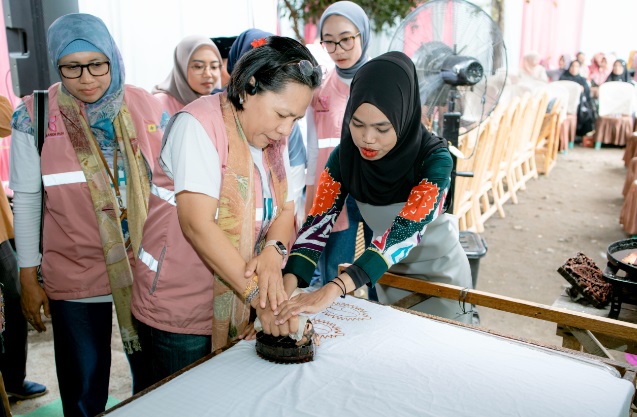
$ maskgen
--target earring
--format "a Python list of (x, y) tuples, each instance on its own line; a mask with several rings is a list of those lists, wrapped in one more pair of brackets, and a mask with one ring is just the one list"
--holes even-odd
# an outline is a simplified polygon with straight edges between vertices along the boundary
[(244, 101), (243, 97), (239, 97), (239, 102), (241, 105), (245, 102)]

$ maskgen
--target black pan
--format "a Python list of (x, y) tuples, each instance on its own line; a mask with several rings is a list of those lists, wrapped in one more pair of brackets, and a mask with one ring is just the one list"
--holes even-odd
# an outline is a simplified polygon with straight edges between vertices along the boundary
[[(637, 265), (622, 262), (621, 260), (633, 252), (637, 252), (637, 238), (631, 238), (615, 242), (609, 245), (607, 251), (607, 257), (608, 263), (603, 275), (610, 281), (614, 281), (625, 284), (637, 284)], [(619, 271), (625, 272), (621, 275), (617, 275)]]

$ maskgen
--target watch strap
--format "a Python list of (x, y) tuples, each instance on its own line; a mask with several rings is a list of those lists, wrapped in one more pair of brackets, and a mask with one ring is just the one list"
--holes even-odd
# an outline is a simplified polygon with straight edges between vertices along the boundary
[(273, 246), (280, 255), (285, 258), (287, 255), (287, 250), (282, 242), (275, 240), (270, 240), (265, 243), (264, 248), (264, 249), (269, 246)]

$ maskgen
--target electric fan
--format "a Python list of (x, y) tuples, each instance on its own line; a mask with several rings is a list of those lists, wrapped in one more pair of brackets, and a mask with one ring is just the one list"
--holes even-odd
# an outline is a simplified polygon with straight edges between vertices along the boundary
[(399, 25), (390, 43), (389, 50), (402, 51), (412, 59), (417, 70), (423, 115), (430, 129), (437, 133), (441, 132), (443, 137), (449, 141), (454, 163), (447, 206), (449, 211), (453, 212), (453, 194), (456, 176), (473, 176), (472, 173), (456, 172), (456, 157), (465, 157), (457, 150), (459, 134), (468, 132), (478, 126), (494, 109), (504, 88), (507, 74), (507, 61), (506, 50), (501, 32), (495, 22), (479, 7), (464, 0), (431, 0), (415, 8)]
[(430, 0), (413, 10), (400, 24), (391, 40), (389, 50), (401, 51), (411, 57), (416, 67), (418, 76), (423, 113), (433, 130), (437, 131), (442, 125), (442, 117), (445, 112), (460, 112), (459, 129), (461, 134), (474, 128), (493, 111), (504, 87), (507, 73), (507, 63), (506, 50), (501, 32), (495, 22), (478, 6), (463, 0)]

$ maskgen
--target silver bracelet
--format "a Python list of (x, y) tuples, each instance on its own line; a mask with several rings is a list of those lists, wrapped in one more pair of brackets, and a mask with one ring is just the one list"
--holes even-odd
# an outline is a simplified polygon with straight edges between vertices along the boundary
[(259, 287), (257, 286), (253, 289), (252, 289), (245, 299), (245, 300), (247, 304), (251, 304), (251, 302), (259, 293)]

